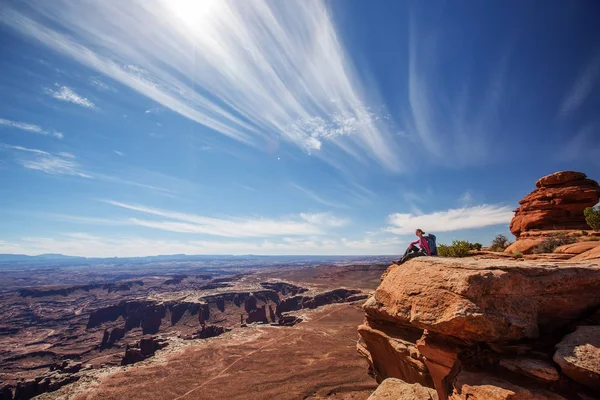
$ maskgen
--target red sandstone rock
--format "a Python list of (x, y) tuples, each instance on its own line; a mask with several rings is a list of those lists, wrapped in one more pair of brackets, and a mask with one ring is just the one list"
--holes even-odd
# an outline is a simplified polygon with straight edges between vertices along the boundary
[(565, 245), (559, 247), (554, 250), (555, 253), (560, 253), (571, 254), (575, 255), (583, 253), (599, 246), (600, 246), (600, 241), (585, 241), (583, 242), (579, 242), (571, 244)]
[(504, 252), (507, 254), (512, 254), (517, 253), (528, 254), (532, 252), (534, 248), (541, 244), (544, 240), (544, 238), (527, 238), (521, 239), (516, 241), (506, 248)]
[(536, 181), (536, 187), (540, 188), (543, 187), (555, 186), (560, 185), (574, 181), (580, 180), (586, 178), (586, 174), (580, 172), (572, 171), (561, 171), (543, 177)]
[(572, 171), (562, 171), (544, 177), (536, 182), (536, 189), (519, 202), (521, 206), (515, 211), (515, 215), (510, 225), (511, 231), (518, 239), (523, 232), (533, 230), (564, 230), (589, 229), (583, 214), (584, 208), (596, 205), (600, 197), (600, 187), (596, 181), (586, 178), (585, 174)]
[(446, 400), (449, 394), (447, 391), (447, 382), (452, 381), (459, 369), (461, 364), (458, 358), (460, 352), (460, 348), (443, 336), (435, 335), (425, 331), (423, 335), (417, 342), (417, 348), (424, 357), (424, 361), (431, 376), (439, 399)]
[(563, 373), (574, 380), (597, 390), (600, 390), (600, 326), (579, 326), (576, 331), (566, 336), (557, 346), (557, 350), (553, 358), (556, 363), (560, 366)]
[[(541, 262), (469, 258), (457, 259), (423, 257), (411, 260), (400, 266), (394, 265), (388, 268), (380, 285), (364, 305), (367, 320), (358, 329), (360, 337), (357, 349), (369, 362), (370, 372), (379, 382), (391, 377), (436, 389), (439, 400), (506, 400), (511, 399), (536, 400), (564, 399), (558, 393), (564, 395), (581, 391), (581, 374), (568, 374), (565, 366), (561, 372), (550, 362), (553, 346), (561, 341), (564, 329), (575, 324), (593, 324), (600, 309), (600, 263), (589, 262), (585, 263), (545, 261)], [(600, 355), (587, 348), (578, 361), (596, 375), (593, 365), (600, 369)], [(549, 256), (571, 256), (557, 253)]]
[(493, 342), (538, 337), (540, 329), (547, 330), (576, 319), (583, 311), (600, 306), (600, 265), (578, 264), (539, 264), (527, 261), (453, 259), (428, 257), (411, 260), (401, 266), (392, 267), (372, 297), (364, 305), (368, 321), (384, 321), (404, 326), (425, 329), (429, 331), (466, 340)]
[(418, 384), (409, 384), (399, 379), (389, 378), (383, 381), (372, 395), (367, 400), (396, 400), (400, 399), (405, 400), (437, 400), (438, 398), (435, 391)]
[(396, 377), (410, 383), (418, 383), (433, 388), (433, 383), (422, 356), (417, 349), (416, 342), (421, 335), (420, 331), (417, 331), (399, 327), (378, 327), (375, 323), (376, 328), (365, 324), (358, 327), (358, 331), (363, 340), (358, 342), (359, 354), (367, 355), (367, 360), (371, 360), (370, 369), (376, 380), (380, 382), (389, 377)]
[(484, 373), (479, 373), (462, 371), (458, 376), (454, 384), (454, 391), (449, 398), (451, 400), (565, 400), (565, 398), (549, 391), (533, 387), (522, 386)]
[(543, 360), (528, 358), (517, 358), (513, 359), (500, 360), (500, 365), (511, 371), (516, 372), (525, 376), (535, 378), (549, 382), (557, 381), (559, 378), (559, 374), (553, 364), (547, 361)]
[(580, 261), (591, 260), (595, 260), (600, 259), (600, 246), (599, 246), (580, 254), (573, 257), (572, 260)]
[(543, 253), (539, 254), (525, 254), (523, 257), (524, 260), (533, 261), (543, 261), (554, 262), (559, 261), (570, 260), (573, 258), (573, 254), (549, 253)]

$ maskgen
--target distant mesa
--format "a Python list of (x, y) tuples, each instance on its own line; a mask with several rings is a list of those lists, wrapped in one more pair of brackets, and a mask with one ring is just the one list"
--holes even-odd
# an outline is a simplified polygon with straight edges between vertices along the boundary
[(536, 183), (536, 189), (522, 199), (510, 224), (510, 230), (518, 240), (505, 250), (509, 253), (520, 252), (524, 254), (529, 253), (547, 237), (560, 233), (569, 234), (575, 231), (590, 230), (583, 213), (585, 208), (595, 206), (600, 198), (600, 185), (595, 181), (588, 178), (584, 173), (572, 171), (561, 171), (540, 178)]

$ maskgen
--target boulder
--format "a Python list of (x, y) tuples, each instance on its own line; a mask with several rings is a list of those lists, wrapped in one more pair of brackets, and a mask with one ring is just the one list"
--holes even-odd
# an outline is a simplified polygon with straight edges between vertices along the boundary
[(554, 250), (555, 253), (560, 253), (577, 255), (585, 252), (600, 246), (600, 241), (582, 241), (584, 242), (579, 242), (571, 244), (564, 245), (559, 247)]
[(572, 171), (561, 171), (542, 177), (536, 181), (536, 188), (549, 187), (556, 186), (565, 184), (571, 182), (581, 180), (586, 178), (586, 174), (580, 172)]
[(517, 240), (505, 249), (505, 254), (512, 254), (516, 253), (529, 254), (539, 245), (544, 241), (544, 238), (527, 238), (525, 239)]
[(556, 264), (525, 261), (428, 258), (415, 258), (400, 266), (391, 267), (372, 298), (364, 304), (368, 322), (384, 321), (398, 325), (422, 329), (463, 340), (497, 342), (539, 337), (540, 330), (550, 331), (576, 319), (585, 311), (600, 306), (600, 265), (569, 263)]
[(560, 366), (563, 373), (572, 379), (582, 384), (600, 391), (600, 326), (578, 326), (576, 331), (564, 337), (562, 341), (556, 346), (557, 350), (553, 358), (556, 363)]
[(461, 371), (453, 385), (454, 389), (449, 398), (451, 400), (565, 400), (565, 398), (556, 394), (538, 387), (532, 386), (532, 387), (507, 381), (498, 377), (495, 377), (485, 373)]
[(591, 249), (585, 252), (575, 256), (570, 260), (582, 261), (591, 260), (596, 260), (600, 259), (600, 246)]
[(412, 384), (409, 384), (399, 379), (392, 378), (388, 378), (381, 383), (376, 390), (368, 399), (369, 400), (437, 400), (438, 398), (435, 391), (429, 388), (424, 387), (416, 383)]
[(510, 225), (511, 232), (518, 238), (525, 232), (535, 230), (584, 230), (589, 229), (583, 214), (584, 208), (596, 205), (600, 198), (600, 187), (596, 181), (586, 178), (585, 174), (573, 171), (562, 171), (543, 177), (536, 182), (536, 189), (521, 200)]

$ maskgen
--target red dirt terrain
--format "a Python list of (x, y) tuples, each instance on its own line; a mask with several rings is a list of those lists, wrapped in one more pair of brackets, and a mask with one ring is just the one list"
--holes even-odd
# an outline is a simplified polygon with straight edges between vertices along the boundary
[[(205, 377), (229, 366), (228, 362), (248, 352), (264, 346), (273, 369), (265, 385), (280, 371), (284, 371), (301, 347), (307, 349), (306, 359), (311, 360), (333, 351), (337, 354), (352, 348), (361, 314), (354, 308), (314, 317), (304, 314), (331, 304), (363, 301), (379, 283), (381, 274), (387, 264), (358, 264), (242, 268), (202, 273), (179, 266), (180, 273), (128, 273), (127, 280), (111, 279), (124, 275), (117, 269), (87, 281), (85, 272), (80, 269), (70, 284), (61, 284), (61, 271), (57, 271), (53, 284), (26, 286), (17, 284), (28, 271), (9, 273), (7, 281), (17, 283), (0, 293), (0, 399), (29, 399), (40, 395), (52, 397), (59, 395), (58, 389), (78, 381), (86, 382), (90, 378), (125, 365), (130, 374), (141, 362), (149, 362), (157, 354), (169, 353), (188, 346), (204, 348), (205, 342), (210, 344), (201, 358), (209, 361), (202, 368)], [(329, 387), (342, 388), (346, 383), (351, 390), (357, 375), (363, 377), (363, 368), (356, 369), (356, 376), (346, 374), (346, 358), (328, 360), (327, 355), (322, 366), (330, 372), (318, 372), (329, 379), (298, 377), (310, 381), (299, 386), (307, 384), (317, 390), (321, 382), (333, 382)], [(321, 327), (314, 325), (317, 321), (331, 324), (326, 330), (338, 329), (341, 337), (322, 340), (326, 333), (314, 333)], [(257, 351), (256, 373), (261, 375), (268, 364)], [(274, 358), (272, 348), (298, 341), (299, 348), (280, 348)], [(292, 393), (285, 385), (279, 384), (281, 393)], [(348, 351), (354, 363), (360, 363), (353, 351)], [(354, 322), (336, 320), (338, 314)], [(209, 339), (224, 334), (223, 340)], [(353, 340), (340, 340), (345, 335)], [(315, 348), (314, 342), (324, 345)], [(178, 373), (190, 377), (183, 370)], [(293, 333), (303, 332), (298, 338)]]
[(378, 385), (365, 373), (366, 363), (356, 354), (355, 345), (357, 336), (356, 326), (362, 322), (364, 314), (359, 304), (336, 304), (309, 311), (296, 313), (306, 321), (293, 327), (258, 326), (239, 330), (183, 348), (166, 350), (152, 360), (101, 378), (97, 381), (81, 382), (64, 388), (42, 398), (72, 398), (80, 400), (105, 399), (277, 399), (366, 399)]

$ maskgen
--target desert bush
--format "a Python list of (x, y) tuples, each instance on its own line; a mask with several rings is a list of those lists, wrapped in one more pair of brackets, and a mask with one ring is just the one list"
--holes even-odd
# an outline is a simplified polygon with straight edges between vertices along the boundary
[(471, 246), (471, 250), (475, 250), (480, 251), (482, 248), (483, 247), (482, 244), (478, 243), (472, 243)]
[(503, 252), (510, 244), (507, 237), (501, 234), (498, 234), (493, 240), (491, 244), (490, 249), (492, 251), (499, 252)]
[(517, 259), (523, 258), (523, 253), (521, 252), (515, 252), (511, 254), (513, 255), (512, 256)]
[(589, 207), (584, 210), (584, 214), (586, 219), (587, 224), (595, 231), (600, 231), (600, 207), (597, 208), (599, 209), (594, 209), (594, 207)]
[(552, 236), (545, 239), (537, 246), (533, 249), (533, 253), (537, 254), (544, 253), (551, 253), (558, 247), (564, 245), (575, 243), (577, 239), (573, 237), (567, 236), (563, 234)]
[(463, 240), (454, 240), (451, 245), (446, 245), (442, 244), (438, 245), (438, 255), (442, 257), (465, 257), (469, 255), (469, 252), (472, 248), (474, 244), (468, 242)]

